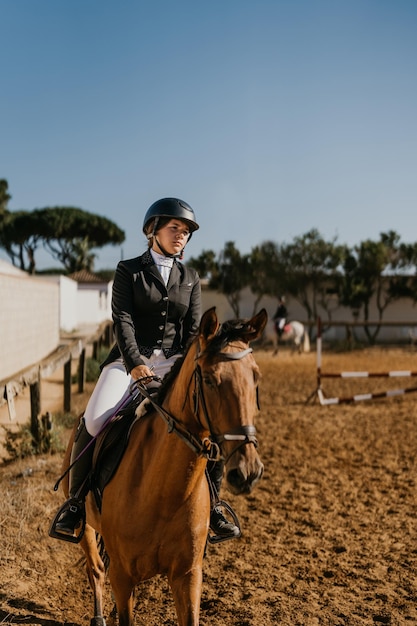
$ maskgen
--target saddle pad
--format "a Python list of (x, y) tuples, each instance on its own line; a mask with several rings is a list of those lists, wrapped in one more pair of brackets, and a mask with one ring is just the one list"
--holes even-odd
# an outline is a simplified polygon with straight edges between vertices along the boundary
[(104, 489), (113, 476), (118, 467), (126, 449), (132, 425), (136, 420), (134, 409), (130, 412), (118, 417), (107, 426), (103, 432), (97, 439), (93, 459), (93, 465), (91, 481), (91, 489), (94, 495), (98, 509), (101, 511), (102, 501), (102, 497)]

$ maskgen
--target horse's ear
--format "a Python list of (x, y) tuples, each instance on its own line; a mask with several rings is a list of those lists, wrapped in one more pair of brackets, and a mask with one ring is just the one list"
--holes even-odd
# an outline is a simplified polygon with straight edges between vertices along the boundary
[(249, 342), (253, 341), (261, 336), (264, 330), (268, 320), (268, 315), (264, 307), (259, 313), (246, 322), (243, 329), (242, 338), (249, 343)]
[(201, 338), (207, 341), (211, 339), (217, 332), (219, 328), (220, 324), (217, 316), (215, 306), (206, 311), (203, 315), (201, 319), (199, 330)]

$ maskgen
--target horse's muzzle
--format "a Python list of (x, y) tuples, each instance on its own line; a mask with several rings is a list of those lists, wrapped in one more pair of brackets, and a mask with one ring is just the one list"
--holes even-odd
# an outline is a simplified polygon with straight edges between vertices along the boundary
[(240, 495), (249, 494), (263, 475), (264, 467), (260, 460), (257, 460), (251, 469), (247, 468), (245, 464), (240, 464), (236, 467), (230, 469), (226, 473), (227, 486), (232, 493), (236, 495)]

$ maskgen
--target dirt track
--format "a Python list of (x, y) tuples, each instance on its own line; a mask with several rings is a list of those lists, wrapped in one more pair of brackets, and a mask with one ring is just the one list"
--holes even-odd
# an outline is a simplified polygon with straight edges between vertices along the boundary
[[(250, 497), (240, 498), (222, 494), (237, 509), (243, 529), (242, 539), (209, 548), (205, 566), (201, 618), (201, 626), (317, 626), (407, 625), (417, 624), (416, 467), (417, 435), (417, 394), (346, 405), (322, 407), (315, 401), (305, 404), (316, 385), (314, 354), (300, 356), (282, 352), (277, 358), (260, 350), (255, 356), (262, 370), (261, 395), (262, 410), (258, 422), (261, 455), (266, 467), (264, 478)], [(40, 624), (44, 626), (87, 625), (91, 614), (91, 597), (82, 568), (76, 563), (81, 553), (78, 547), (48, 538), (48, 524), (62, 498), (51, 490), (60, 470), (60, 457), (43, 457), (22, 461), (0, 468), (2, 512), (0, 516), (1, 559), (0, 578), (0, 623)], [(416, 369), (417, 355), (409, 350), (376, 350), (323, 356), (323, 371)], [(165, 580), (157, 579), (143, 585), (137, 601), (136, 625), (174, 626), (176, 622), (170, 593)], [(417, 379), (324, 380), (328, 396), (414, 386)], [(108, 616), (112, 605), (108, 593), (106, 607)]]

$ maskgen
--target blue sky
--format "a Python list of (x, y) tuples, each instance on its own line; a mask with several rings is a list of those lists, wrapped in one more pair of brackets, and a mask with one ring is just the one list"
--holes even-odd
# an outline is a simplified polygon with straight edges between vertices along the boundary
[[(189, 244), (185, 259), (209, 249), (219, 252), (229, 240), (244, 254), (265, 240), (286, 243), (316, 227), (324, 238), (354, 245), (367, 238), (378, 239), (381, 231), (396, 230), (405, 242), (417, 241), (417, 4), (412, 0), (175, 0), (0, 0), (1, 25), (0, 61), (2, 96), (0, 100), (0, 178), (7, 178), (11, 195), (9, 210), (42, 208), (48, 206), (75, 206), (110, 218), (127, 233), (124, 245), (99, 250), (95, 269), (115, 267), (119, 259), (135, 256), (146, 248), (141, 231), (144, 212), (153, 201), (164, 196), (178, 196), (192, 205), (201, 227)], [(38, 266), (57, 265), (46, 255), (38, 255)]]

